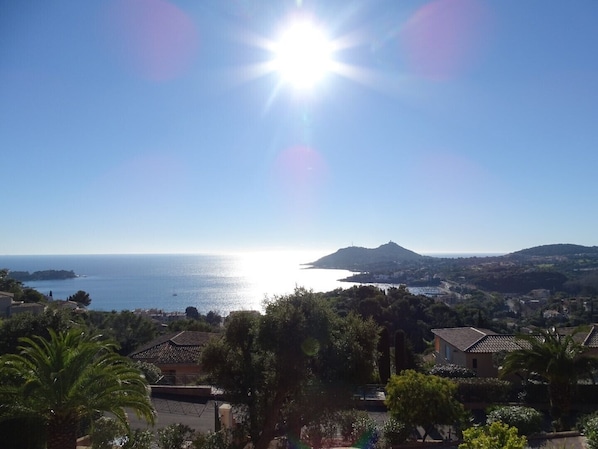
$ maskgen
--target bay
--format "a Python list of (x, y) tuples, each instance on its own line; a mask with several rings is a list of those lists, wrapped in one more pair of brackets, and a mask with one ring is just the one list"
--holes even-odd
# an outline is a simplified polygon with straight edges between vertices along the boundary
[(72, 270), (79, 276), (74, 279), (46, 281), (32, 281), (24, 284), (48, 295), (51, 291), (54, 299), (64, 299), (80, 290), (86, 291), (92, 300), (89, 309), (105, 311), (115, 310), (154, 309), (184, 312), (187, 306), (195, 306), (202, 315), (212, 310), (223, 315), (235, 310), (263, 310), (263, 299), (294, 292), (294, 287), (304, 287), (319, 292), (329, 291), (339, 288), (348, 288), (354, 284), (338, 281), (352, 273), (345, 270), (327, 270), (307, 268), (304, 264), (314, 261), (326, 254), (310, 252), (269, 251), (252, 253), (217, 255), (210, 254), (136, 255), (76, 255), (0, 256), (0, 267), (16, 271)]

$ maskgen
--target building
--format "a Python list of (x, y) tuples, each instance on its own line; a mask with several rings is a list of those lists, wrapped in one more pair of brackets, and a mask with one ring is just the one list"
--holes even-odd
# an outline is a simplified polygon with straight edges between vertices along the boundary
[(141, 361), (151, 363), (159, 367), (167, 383), (182, 385), (195, 383), (196, 380), (201, 373), (201, 368), (199, 364), (199, 358), (202, 348), (209, 340), (217, 335), (213, 333), (194, 331), (183, 331), (175, 333), (171, 333), (158, 338), (138, 349), (128, 356), (135, 361)]
[(475, 372), (478, 377), (498, 377), (498, 371), (495, 361), (495, 354), (505, 351), (512, 351), (520, 348), (514, 335), (506, 335), (498, 334), (490, 330), (472, 327), (432, 329), (435, 338), (434, 345), (435, 351), (434, 355), (436, 364), (453, 364), (465, 367)]
[(22, 301), (14, 301), (14, 294), (7, 292), (0, 292), (0, 317), (3, 317), (7, 318), (22, 313), (42, 314), (45, 309), (45, 305), (37, 303), (26, 303)]
[[(434, 344), (434, 350), (435, 364), (453, 364), (468, 368), (475, 372), (478, 377), (498, 377), (498, 372), (497, 354), (513, 351), (521, 348), (521, 342), (517, 340), (517, 336), (510, 334), (499, 334), (487, 329), (472, 327), (459, 327), (457, 328), (449, 328), (431, 329), (435, 337)], [(598, 325), (591, 325), (578, 328), (558, 328), (559, 334), (566, 335), (574, 333), (574, 340), (586, 347), (589, 355), (598, 356)]]

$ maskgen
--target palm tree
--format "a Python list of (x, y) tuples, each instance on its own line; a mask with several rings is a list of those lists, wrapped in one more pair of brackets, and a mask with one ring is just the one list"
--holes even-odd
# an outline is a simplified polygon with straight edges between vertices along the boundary
[(49, 341), (39, 336), (21, 339), (20, 354), (5, 354), (0, 359), (0, 370), (3, 380), (0, 390), (0, 419), (32, 416), (41, 418), (45, 425), (47, 436), (47, 449), (75, 449), (79, 422), (84, 418), (94, 419), (103, 412), (109, 412), (127, 426), (125, 407), (131, 408), (141, 417), (154, 424), (154, 411), (149, 395), (148, 384), (139, 371), (125, 358), (115, 353), (116, 343), (99, 340), (99, 336), (91, 336), (80, 330), (72, 329), (66, 332), (57, 333), (51, 329)]
[(547, 382), (551, 409), (551, 415), (556, 424), (560, 429), (564, 428), (566, 419), (570, 410), (573, 389), (579, 379), (592, 378), (592, 370), (598, 366), (598, 359), (585, 354), (587, 348), (573, 339), (576, 332), (566, 335), (559, 334), (556, 329), (542, 330), (537, 335), (523, 335), (518, 337), (520, 349), (508, 353), (501, 368), (501, 376), (520, 372), (535, 373), (541, 377)]

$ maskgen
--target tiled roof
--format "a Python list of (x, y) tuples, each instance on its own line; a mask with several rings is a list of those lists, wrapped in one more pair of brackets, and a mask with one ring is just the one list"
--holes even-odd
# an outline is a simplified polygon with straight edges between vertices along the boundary
[[(527, 346), (525, 342), (514, 335), (508, 335), (498, 334), (492, 331), (480, 328), (466, 327), (454, 328), (432, 329), (433, 333), (441, 338), (451, 345), (464, 352), (479, 353), (492, 353), (502, 351), (513, 351)], [(578, 332), (578, 328), (559, 328), (558, 331), (560, 335), (570, 335), (576, 332), (573, 337), (575, 341), (587, 347), (598, 348), (598, 329), (596, 325), (591, 325), (587, 331)]]
[(210, 338), (214, 338), (216, 334), (206, 332), (190, 331), (183, 331), (177, 333), (169, 334), (158, 338), (150, 343), (135, 351), (128, 356), (135, 360), (150, 362), (158, 365), (163, 364), (193, 364), (198, 363), (200, 353), (202, 348)]
[(595, 325), (592, 325), (590, 330), (588, 334), (586, 334), (583, 342), (584, 346), (591, 347), (595, 348), (598, 347), (598, 330)]
[(481, 340), (483, 338), (488, 335), (497, 335), (496, 333), (490, 330), (471, 327), (459, 327), (457, 328), (448, 328), (432, 329), (432, 332), (453, 346), (462, 351), (466, 351), (470, 347)]
[(516, 337), (512, 335), (498, 335), (487, 335), (469, 347), (466, 351), (473, 353), (493, 353), (503, 351), (512, 351), (520, 349), (525, 346), (525, 342), (516, 339)]

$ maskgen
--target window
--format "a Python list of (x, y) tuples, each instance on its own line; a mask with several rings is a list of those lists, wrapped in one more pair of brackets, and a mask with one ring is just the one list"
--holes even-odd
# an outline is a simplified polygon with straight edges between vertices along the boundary
[(472, 360), (472, 367), (475, 371), (478, 368), (477, 359), (475, 358), (473, 359)]

